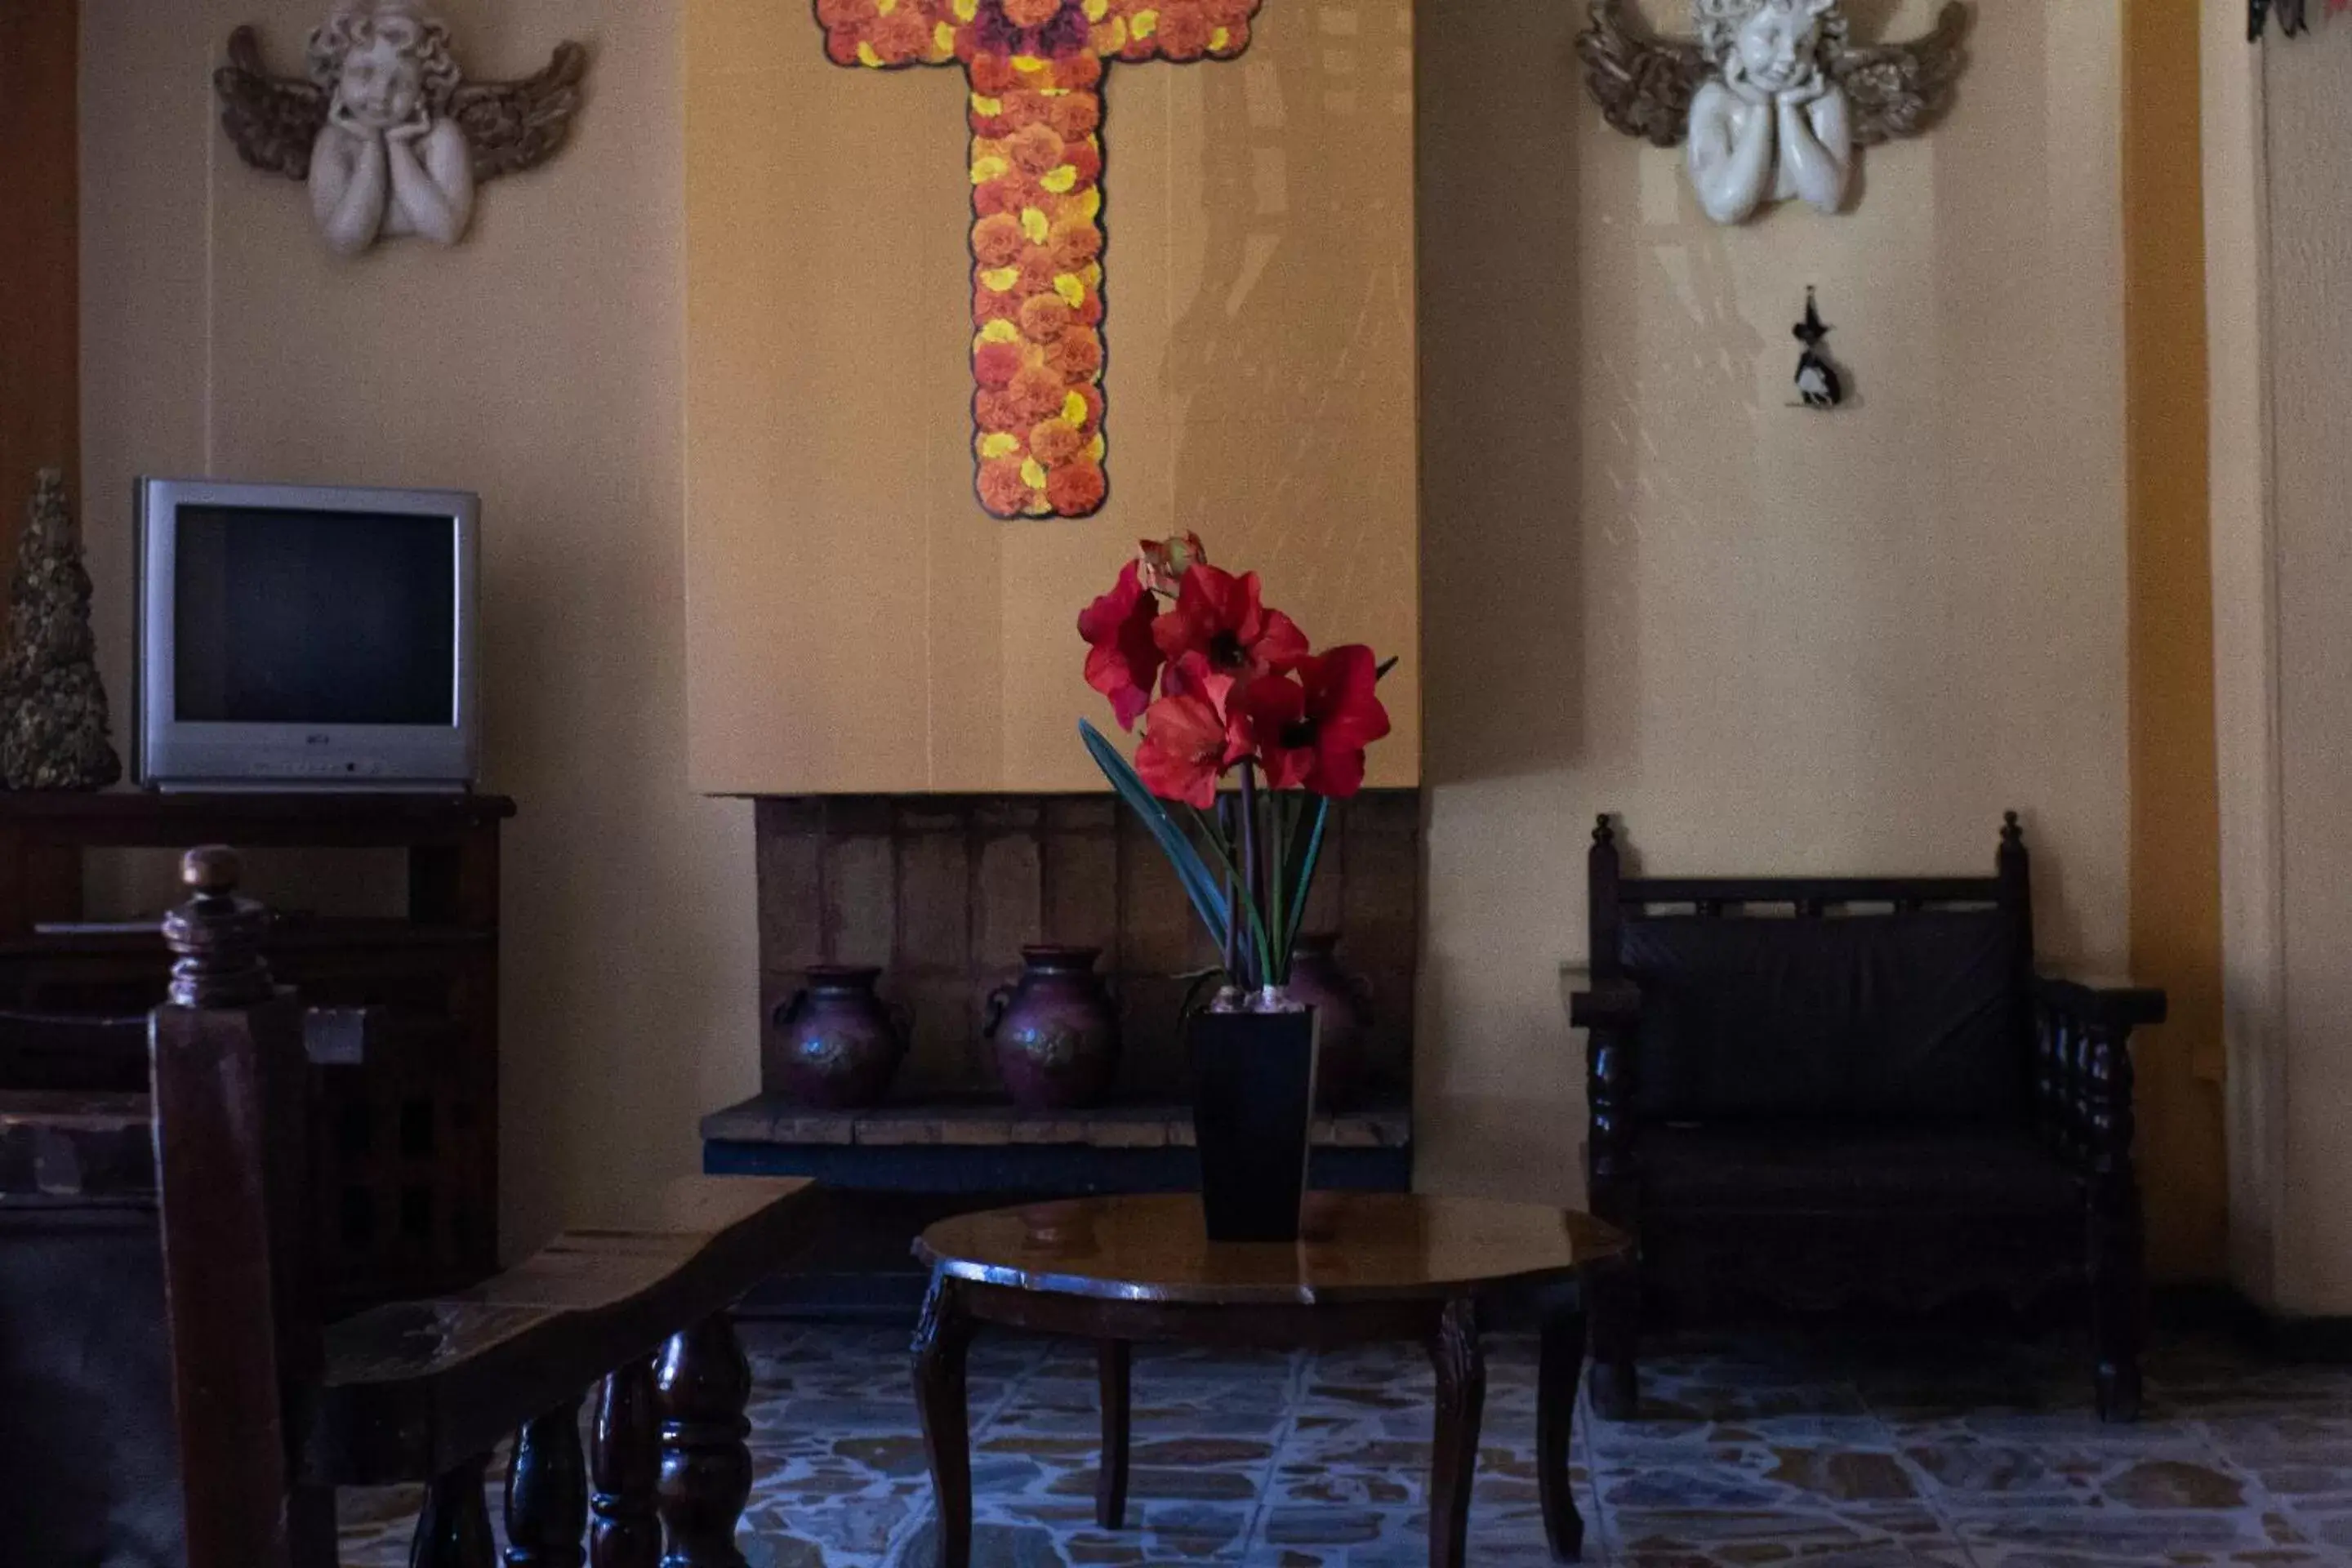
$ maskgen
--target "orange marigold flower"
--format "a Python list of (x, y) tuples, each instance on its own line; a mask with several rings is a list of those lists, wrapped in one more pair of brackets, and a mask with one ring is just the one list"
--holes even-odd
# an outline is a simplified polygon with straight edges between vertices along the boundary
[(969, 67), (971, 84), (974, 90), (985, 96), (1000, 96), (1013, 89), (1019, 83), (1019, 75), (1006, 56), (993, 53), (974, 53)]
[(1075, 426), (1059, 417), (1042, 420), (1029, 432), (1028, 446), (1030, 452), (1041, 461), (1050, 466), (1067, 463), (1078, 456), (1086, 445), (1086, 438)]
[(1017, 433), (1028, 423), (1016, 401), (1004, 392), (982, 390), (976, 393), (973, 405), (975, 421), (983, 433)]
[(1052, 251), (1048, 247), (1032, 246), (1024, 251), (1020, 262), (1021, 277), (1018, 287), (1025, 293), (1038, 293), (1051, 291), (1060, 270)]
[(1055, 68), (1055, 84), (1060, 87), (1076, 90), (1094, 88), (1101, 81), (1103, 74), (1101, 61), (1089, 52), (1066, 57), (1056, 62)]
[(1090, 139), (1070, 142), (1066, 146), (1065, 162), (1075, 168), (1078, 188), (1094, 184), (1103, 171), (1103, 158), (1098, 146)]
[(829, 29), (852, 26), (873, 19), (877, 14), (877, 0), (817, 0), (815, 9), (819, 21)]
[(984, 387), (1003, 388), (1013, 384), (1024, 367), (1025, 354), (1019, 343), (982, 343), (973, 353), (973, 367), (976, 379)]
[(1043, 363), (1024, 367), (1013, 378), (1007, 389), (1008, 395), (1029, 420), (1042, 418), (1060, 411), (1068, 390), (1063, 378)]
[(1004, 14), (1015, 26), (1025, 28), (1038, 27), (1052, 20), (1061, 8), (1061, 0), (1003, 0)]
[(1063, 516), (1084, 516), (1100, 506), (1107, 494), (1107, 479), (1101, 468), (1089, 461), (1081, 461), (1049, 469), (1045, 494), (1055, 511)]
[(862, 39), (861, 29), (852, 26), (828, 28), (825, 47), (828, 58), (836, 65), (854, 66), (860, 64), (858, 47)]
[(1054, 100), (1038, 92), (1017, 90), (1001, 95), (1002, 114), (1008, 132), (1016, 132), (1032, 125), (1051, 122), (1053, 118), (1052, 105)]
[(995, 268), (1011, 264), (1019, 257), (1026, 242), (1020, 220), (1010, 213), (995, 213), (983, 217), (975, 225), (972, 235), (972, 249), (976, 259), (987, 267)]
[(1086, 406), (1086, 412), (1078, 426), (1083, 432), (1091, 435), (1100, 428), (1105, 410), (1105, 401), (1100, 387), (1088, 382), (1074, 388)]
[(901, 5), (874, 22), (868, 37), (877, 54), (888, 63), (900, 63), (911, 60), (926, 52), (931, 37), (931, 29), (910, 5)]
[(975, 285), (973, 317), (976, 326), (984, 326), (992, 321), (1015, 319), (1021, 298), (1010, 292), (1001, 293), (989, 289), (983, 285)]
[(1093, 94), (1072, 93), (1066, 96), (1047, 100), (1055, 127), (1067, 140), (1079, 140), (1096, 131), (1101, 123), (1100, 102)]
[(1100, 256), (1103, 247), (1103, 235), (1092, 221), (1084, 219), (1056, 226), (1052, 232), (1049, 242), (1057, 265), (1065, 271), (1075, 272)]
[(1029, 339), (1043, 343), (1051, 343), (1070, 328), (1075, 319), (1072, 310), (1058, 295), (1047, 293), (1030, 297), (1019, 307), (1018, 321), (1022, 331)]
[(1082, 302), (1076, 311), (1076, 318), (1079, 323), (1087, 327), (1099, 326), (1104, 318), (1105, 310), (1102, 298), (1098, 291), (1088, 289), (1085, 295)]
[(1045, 363), (1067, 383), (1074, 384), (1093, 380), (1100, 372), (1104, 362), (1103, 346), (1097, 334), (1091, 327), (1077, 327), (1066, 332), (1046, 349)]
[(974, 188), (973, 205), (976, 214), (982, 216), (1001, 213), (1017, 214), (1026, 204), (1031, 186), (1029, 183), (1013, 175), (1008, 174), (983, 183)]
[(1257, 0), (1202, 0), (1202, 11), (1213, 26), (1237, 27), (1246, 25), (1257, 8)]
[(1046, 174), (1063, 162), (1064, 145), (1062, 138), (1047, 124), (1031, 122), (1004, 140), (1004, 151), (1018, 168), (1032, 176)]
[(1172, 60), (1184, 61), (1198, 58), (1209, 47), (1211, 25), (1198, 7), (1181, 8), (1171, 3), (1161, 13), (1155, 37), (1165, 57)]
[(1015, 458), (983, 461), (978, 472), (977, 489), (983, 507), (993, 515), (1009, 518), (1020, 515), (1032, 499), (1033, 491), (1022, 475), (1022, 463)]

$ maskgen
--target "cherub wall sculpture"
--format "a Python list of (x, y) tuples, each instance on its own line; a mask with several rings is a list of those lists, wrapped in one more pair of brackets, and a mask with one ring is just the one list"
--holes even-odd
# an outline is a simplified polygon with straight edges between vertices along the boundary
[(1689, 176), (1703, 210), (1719, 223), (1740, 223), (1767, 205), (1798, 197), (1825, 214), (1843, 208), (1857, 148), (1918, 133), (1947, 107), (1960, 68), (1969, 12), (1958, 0), (1946, 5), (1932, 33), (1908, 43), (1855, 47), (1838, 0), (1692, 0), (1695, 39), (1655, 38), (1629, 15), (1629, 0), (1592, 0), (1591, 26), (1577, 40), (1591, 90), (1611, 126), (1664, 148), (1685, 143)]
[(309, 38), (306, 78), (277, 77), (265, 69), (253, 29), (238, 28), (229, 39), (229, 64), (215, 73), (225, 128), (248, 165), (306, 182), (320, 235), (337, 254), (356, 255), (385, 237), (417, 236), (448, 246), (464, 237), (478, 183), (538, 165), (561, 147), (578, 103), (587, 55), (576, 43), (561, 43), (545, 70), (518, 82), (465, 82), (452, 52), (449, 27), (418, 0), (343, 0)]

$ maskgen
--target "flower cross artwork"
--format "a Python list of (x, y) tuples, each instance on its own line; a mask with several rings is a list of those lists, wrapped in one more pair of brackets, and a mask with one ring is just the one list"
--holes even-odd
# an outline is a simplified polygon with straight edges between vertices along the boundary
[(1107, 499), (1104, 372), (1103, 94), (1106, 68), (1118, 62), (1230, 60), (1245, 51), (1259, 0), (814, 0), (829, 58), (840, 65), (881, 68), (959, 65), (967, 76), (971, 146), (976, 491), (984, 509), (998, 518), (1093, 515)]

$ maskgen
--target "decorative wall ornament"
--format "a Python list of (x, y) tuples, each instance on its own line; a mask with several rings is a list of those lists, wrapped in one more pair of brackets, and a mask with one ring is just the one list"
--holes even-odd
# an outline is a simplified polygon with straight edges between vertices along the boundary
[(1740, 223), (1763, 205), (1798, 196), (1822, 212), (1835, 213), (1844, 205), (1855, 149), (1919, 133), (1948, 107), (1961, 64), (1969, 13), (1960, 0), (1948, 0), (1932, 32), (1906, 43), (1854, 46), (1838, 0), (1692, 0), (1696, 38), (1661, 38), (1649, 34), (1625, 0), (1591, 0), (1591, 24), (1577, 41), (1589, 89), (1612, 127), (1664, 148), (1687, 143), (1689, 174), (1703, 207), (1718, 223)]
[(345, 256), (366, 251), (381, 237), (418, 236), (453, 246), (467, 230), (478, 183), (538, 166), (561, 148), (576, 109), (588, 58), (580, 44), (562, 42), (545, 70), (511, 82), (467, 82), (455, 61), (448, 26), (416, 0), (341, 0), (331, 16), (309, 36), (306, 78), (273, 76), (264, 66), (254, 29), (240, 26), (228, 40), (229, 63), (214, 75), (225, 128), (247, 164), (308, 183), (315, 221), (331, 249)]
[(1824, 345), (1832, 329), (1823, 323), (1819, 315), (1814, 288), (1808, 286), (1804, 318), (1793, 328), (1793, 335), (1803, 346), (1794, 380), (1803, 406), (1815, 409), (1833, 409), (1844, 403), (1843, 379), (1825, 353)]
[[(2249, 0), (2249, 41), (2259, 42), (2264, 36), (2271, 15), (2276, 13), (2282, 34), (2292, 37), (2308, 32), (2307, 0)], [(2340, 16), (2352, 8), (2352, 0), (2326, 0), (2328, 14)]]
[(887, 69), (917, 66), (959, 66), (968, 78), (973, 211), (975, 489), (982, 508), (998, 518), (1093, 515), (1105, 502), (1102, 174), (1105, 70), (1118, 62), (1234, 60), (1246, 50), (1260, 0), (814, 0), (829, 58), (840, 65)]
[(5, 722), (0, 722), (0, 780), (11, 790), (99, 790), (121, 778), (121, 760), (109, 741), (109, 706), (97, 668), (89, 610), (92, 586), (59, 470), (40, 471), (16, 561), (5, 655), (0, 653), (0, 703), (5, 703)]

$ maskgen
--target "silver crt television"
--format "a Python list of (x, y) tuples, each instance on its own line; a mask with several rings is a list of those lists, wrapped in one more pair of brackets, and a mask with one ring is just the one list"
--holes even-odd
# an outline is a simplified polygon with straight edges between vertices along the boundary
[(464, 492), (302, 487), (148, 479), (138, 481), (139, 584), (136, 778), (162, 790), (309, 789), (462, 791), (477, 778), (478, 721), (475, 661), (478, 621), (478, 497)]

